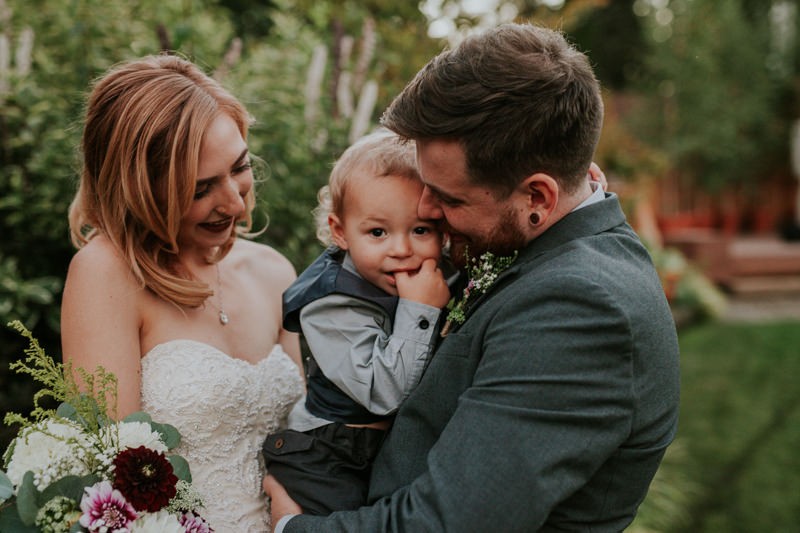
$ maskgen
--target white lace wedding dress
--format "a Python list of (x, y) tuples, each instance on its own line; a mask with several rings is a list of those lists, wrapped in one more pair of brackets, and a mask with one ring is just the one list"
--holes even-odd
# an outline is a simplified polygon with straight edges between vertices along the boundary
[(142, 360), (142, 410), (151, 415), (154, 421), (171, 424), (178, 429), (182, 437), (180, 446), (174, 450), (189, 462), (194, 486), (202, 496), (205, 504), (205, 517), (217, 533), (240, 532), (264, 533), (270, 531), (268, 504), (262, 490), (262, 480), (265, 472), (261, 447), (267, 435), (284, 426), (290, 408), (303, 392), (303, 385), (298, 368), (278, 344), (267, 357), (255, 364), (231, 357), (210, 345), (190, 340), (173, 340), (154, 347)]

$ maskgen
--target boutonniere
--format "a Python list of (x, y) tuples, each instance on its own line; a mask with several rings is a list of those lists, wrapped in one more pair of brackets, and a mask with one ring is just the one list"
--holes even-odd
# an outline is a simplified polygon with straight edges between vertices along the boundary
[(517, 250), (511, 256), (499, 256), (487, 251), (478, 258), (470, 258), (467, 249), (466, 253), (468, 281), (459, 300), (451, 304), (446, 321), (441, 331), (441, 336), (445, 337), (449, 332), (453, 324), (461, 324), (465, 321), (467, 308), (471, 297), (483, 294), (494, 284), (499, 275), (515, 261), (518, 255)]

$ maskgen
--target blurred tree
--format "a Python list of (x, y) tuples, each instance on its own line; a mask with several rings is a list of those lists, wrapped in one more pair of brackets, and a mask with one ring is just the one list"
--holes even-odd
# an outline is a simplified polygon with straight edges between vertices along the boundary
[[(84, 96), (91, 80), (114, 63), (134, 56), (158, 52), (165, 44), (195, 58), (202, 64), (217, 64), (224, 51), (231, 30), (200, 4), (183, 2), (176, 8), (155, 0), (132, 3), (83, 0), (75, 2), (3, 2), (0, 18), (0, 32), (16, 57), (6, 65), (0, 63), (5, 89), (0, 95), (0, 228), (4, 237), (0, 249), (0, 257), (15, 258), (15, 268), (4, 270), (4, 276), (18, 275), (23, 279), (50, 277), (63, 279), (72, 249), (68, 239), (66, 212), (75, 187), (78, 170), (76, 154), (81, 131), (80, 123)], [(58, 329), (58, 306), (47, 300), (44, 308), (27, 310), (15, 305), (13, 316), (2, 314), (1, 319), (20, 318), (31, 328), (36, 327), (33, 317), (42, 316), (53, 331)]]
[(235, 34), (245, 41), (256, 40), (268, 36), (272, 29), (273, 25), (273, 11), (276, 7), (274, 1), (270, 0), (218, 0), (219, 5), (225, 8), (229, 12), (229, 16), (235, 28)]
[(271, 34), (245, 48), (241, 61), (228, 71), (224, 80), (245, 103), (256, 121), (251, 131), (250, 147), (263, 161), (264, 182), (259, 184), (260, 212), (258, 227), (269, 221), (268, 229), (257, 239), (281, 249), (300, 271), (321, 251), (321, 244), (317, 242), (311, 212), (316, 205), (316, 192), (325, 183), (334, 161), (355, 137), (376, 126), (381, 112), (420, 67), (441, 48), (440, 42), (426, 38), (426, 23), (420, 12), (407, 4), (376, 0), (361, 2), (342, 0), (319, 1), (299, 0), (275, 0), (273, 15), (274, 25)]
[(577, 44), (579, 48), (588, 54), (595, 68), (595, 72), (605, 88), (617, 90), (625, 89), (630, 81), (637, 78), (641, 69), (647, 50), (642, 28), (642, 19), (634, 14), (633, 5), (637, 0), (614, 0), (594, 9), (583, 9), (568, 30), (571, 40)]
[[(0, 324), (17, 318), (34, 331), (49, 354), (59, 354), (59, 314), (61, 287), (73, 249), (68, 237), (67, 210), (74, 192), (79, 168), (77, 153), (80, 136), (84, 97), (92, 79), (118, 61), (170, 48), (194, 58), (202, 65), (218, 65), (230, 39), (232, 26), (204, 1), (167, 2), (150, 0), (135, 2), (108, 2), (101, 0), (0, 0), (0, 234)], [(24, 411), (31, 401), (30, 381), (18, 381), (8, 370), (8, 362), (22, 355), (23, 341), (16, 333), (3, 326), (0, 330), (0, 406), (5, 410)], [(10, 435), (9, 428), (0, 427), (0, 448), (4, 448)]]
[(649, 97), (634, 126), (648, 144), (663, 147), (672, 162), (672, 166), (696, 185), (712, 191), (735, 187), (756, 187), (762, 177), (772, 174), (776, 165), (786, 165), (787, 157), (788, 122), (792, 117), (777, 113), (788, 78), (770, 67), (767, 57), (771, 46), (770, 38), (769, 5), (733, 0), (721, 3), (710, 0), (670, 1), (666, 11), (654, 8), (643, 14), (652, 53), (647, 56), (646, 69), (637, 81), (637, 89)]

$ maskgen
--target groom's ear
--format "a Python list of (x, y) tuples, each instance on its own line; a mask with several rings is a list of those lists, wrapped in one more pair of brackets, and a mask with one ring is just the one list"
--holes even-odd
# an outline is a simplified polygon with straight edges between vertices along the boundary
[(348, 250), (348, 244), (344, 234), (344, 228), (342, 223), (338, 216), (332, 213), (328, 217), (328, 222), (333, 242), (342, 250)]
[(523, 181), (522, 186), (527, 197), (528, 209), (539, 211), (540, 216), (547, 215), (554, 210), (558, 202), (559, 194), (559, 186), (555, 179), (548, 175), (543, 173), (537, 173), (530, 176)]

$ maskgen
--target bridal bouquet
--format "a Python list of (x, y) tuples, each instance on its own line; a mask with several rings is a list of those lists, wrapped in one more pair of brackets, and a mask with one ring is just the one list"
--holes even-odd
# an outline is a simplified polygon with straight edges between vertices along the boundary
[[(29, 340), (25, 359), (11, 364), (16, 372), (30, 375), (43, 386), (34, 396), (34, 409), (29, 418), (13, 413), (5, 415), (5, 424), (19, 424), (22, 428), (3, 456), (4, 470), (0, 470), (0, 530), (18, 533), (33, 532), (177, 532), (203, 533), (213, 531), (198, 512), (203, 504), (192, 487), (189, 465), (181, 456), (167, 453), (180, 443), (180, 433), (171, 425), (155, 423), (146, 413), (135, 413), (118, 422), (108, 416), (109, 408), (116, 401), (116, 377), (100, 368), (93, 374), (79, 371), (86, 393), (79, 390), (70, 368), (57, 363), (45, 353), (31, 333), (19, 321), (9, 324)], [(40, 400), (47, 397), (61, 403), (56, 410), (40, 407)]]

